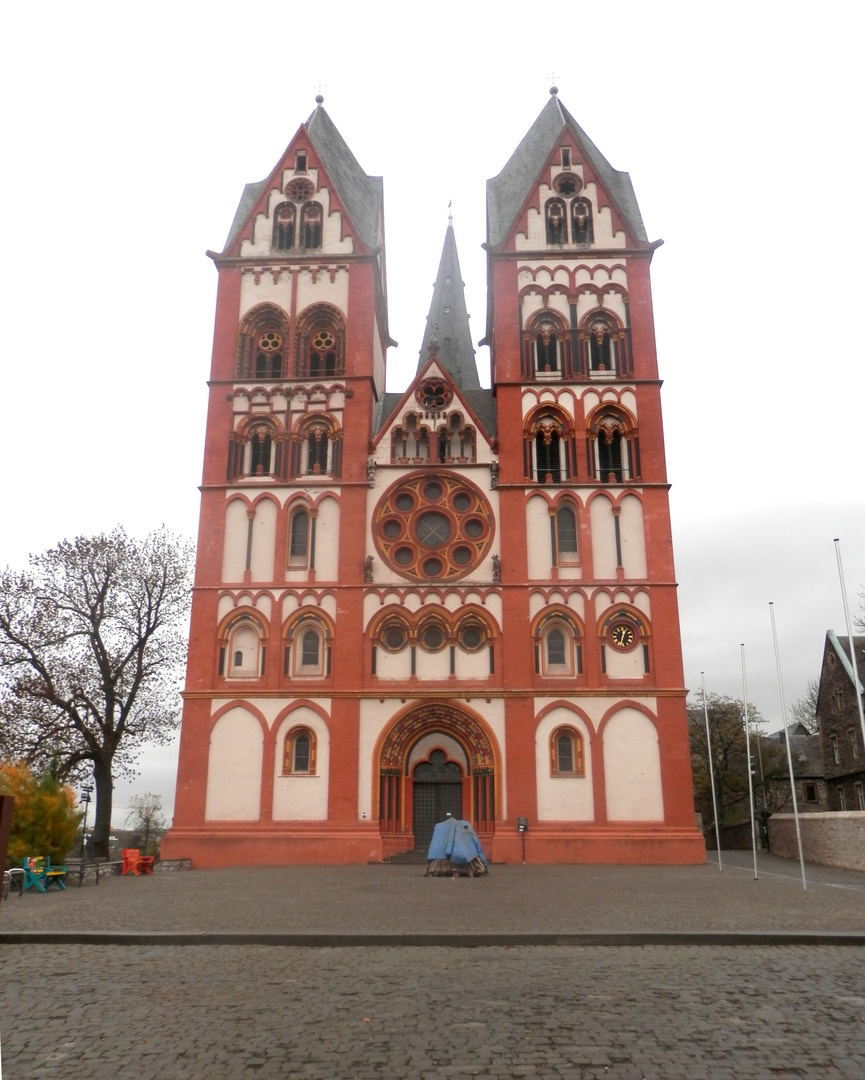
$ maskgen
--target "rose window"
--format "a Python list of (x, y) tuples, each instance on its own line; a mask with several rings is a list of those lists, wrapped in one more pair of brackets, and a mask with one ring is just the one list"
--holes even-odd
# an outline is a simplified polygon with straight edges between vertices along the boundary
[(426, 379), (415, 392), (416, 401), (425, 409), (440, 409), (447, 405), (452, 397), (451, 389), (445, 381), (440, 379)]
[(285, 194), (294, 201), (299, 203), (311, 198), (315, 192), (315, 188), (313, 184), (309, 179), (301, 178), (295, 178), (289, 182), (285, 189)]
[(488, 552), (493, 532), (493, 520), (491, 508), (481, 492), (461, 478), (444, 474), (435, 477), (417, 476), (408, 478), (393, 487), (380, 502), (376, 512), (374, 530), (376, 546), (384, 561), (403, 576), (416, 580), (452, 580), (464, 576), (476, 567)]

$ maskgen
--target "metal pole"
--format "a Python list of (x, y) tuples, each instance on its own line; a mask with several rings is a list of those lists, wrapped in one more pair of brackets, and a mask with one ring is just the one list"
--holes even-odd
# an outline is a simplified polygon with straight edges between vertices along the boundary
[(713, 810), (715, 821), (716, 845), (717, 844), (719, 872), (723, 870), (721, 855), (721, 846), (718, 815), (718, 809), (714, 778), (713, 757), (707, 703), (704, 682), (704, 672), (701, 672), (701, 692), (703, 700), (704, 713), (707, 741), (707, 754), (709, 766), (710, 780), (712, 795)]
[(852, 626), (846, 595), (846, 589), (840, 550), (840, 541), (837, 537), (834, 541), (838, 565), (845, 619), (847, 629), (850, 657), (853, 674), (854, 691), (857, 702), (861, 728), (863, 737), (863, 746), (865, 746), (865, 710), (863, 710), (862, 687), (859, 679)]
[(787, 715), (782, 682), (780, 660), (773, 603), (769, 602), (780, 698), (781, 704), (782, 721), (784, 725), (784, 730), (788, 764), (788, 769), (791, 786), (795, 825), (802, 879), (803, 889), (807, 889), (804, 860), (799, 820), (795, 781), (787, 720)]
[(746, 737), (747, 763), (749, 787), (749, 802), (751, 821), (753, 860), (755, 881), (758, 877), (757, 862), (757, 830), (755, 816), (754, 796), (752, 770), (752, 762), (750, 744), (750, 726), (748, 714), (748, 703), (744, 643), (740, 645), (741, 653), (741, 658), (743, 693), (744, 722)]

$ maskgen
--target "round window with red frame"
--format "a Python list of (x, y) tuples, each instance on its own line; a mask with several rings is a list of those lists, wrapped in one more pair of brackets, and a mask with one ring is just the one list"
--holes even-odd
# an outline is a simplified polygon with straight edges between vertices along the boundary
[(463, 577), (476, 568), (488, 552), (494, 531), (492, 509), (483, 494), (465, 479), (449, 474), (415, 474), (394, 485), (383, 497), (376, 508), (373, 527), (375, 544), (383, 560), (400, 575), (418, 581), (453, 580)]
[(427, 378), (415, 391), (415, 399), (421, 407), (428, 410), (435, 410), (443, 408), (448, 405), (452, 398), (452, 390), (446, 380), (438, 378)]

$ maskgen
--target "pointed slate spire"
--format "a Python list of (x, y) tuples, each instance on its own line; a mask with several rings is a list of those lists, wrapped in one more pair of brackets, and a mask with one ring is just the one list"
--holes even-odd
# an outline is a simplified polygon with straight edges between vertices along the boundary
[(480, 385), (470, 331), (464, 291), (451, 217), (448, 225), (419, 359), (418, 370), (425, 364), (431, 355), (435, 355), (460, 389), (467, 391), (480, 389)]

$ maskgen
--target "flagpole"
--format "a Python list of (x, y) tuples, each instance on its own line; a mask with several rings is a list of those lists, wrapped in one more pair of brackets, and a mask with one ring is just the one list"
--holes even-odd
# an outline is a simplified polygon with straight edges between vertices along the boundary
[(706, 695), (704, 683), (704, 672), (701, 672), (701, 691), (703, 702), (707, 741), (707, 749), (712, 797), (714, 819), (718, 857), (719, 873), (723, 870), (721, 855), (721, 846), (718, 816), (718, 809), (714, 778), (712, 746)]
[(807, 889), (804, 860), (798, 812), (798, 808), (787, 717), (781, 674), (780, 658), (778, 645), (774, 611), (774, 604), (769, 602), (780, 698), (781, 702), (782, 721), (784, 725), (784, 731), (793, 806), (794, 818), (802, 880), (803, 890)]
[(750, 811), (754, 873), (754, 880), (758, 879), (757, 860), (757, 832), (756, 827), (753, 782), (751, 750), (750, 745), (750, 725), (748, 711), (748, 703), (744, 643), (740, 644), (741, 656), (744, 717), (746, 740)]
[(863, 708), (862, 692), (858, 672), (858, 668), (855, 651), (852, 626), (846, 594), (846, 589), (840, 550), (840, 539), (836, 538), (834, 541), (838, 565), (845, 619), (847, 629), (850, 657), (853, 673), (854, 691), (857, 702), (861, 728), (863, 737), (863, 745), (865, 745), (865, 712)]

